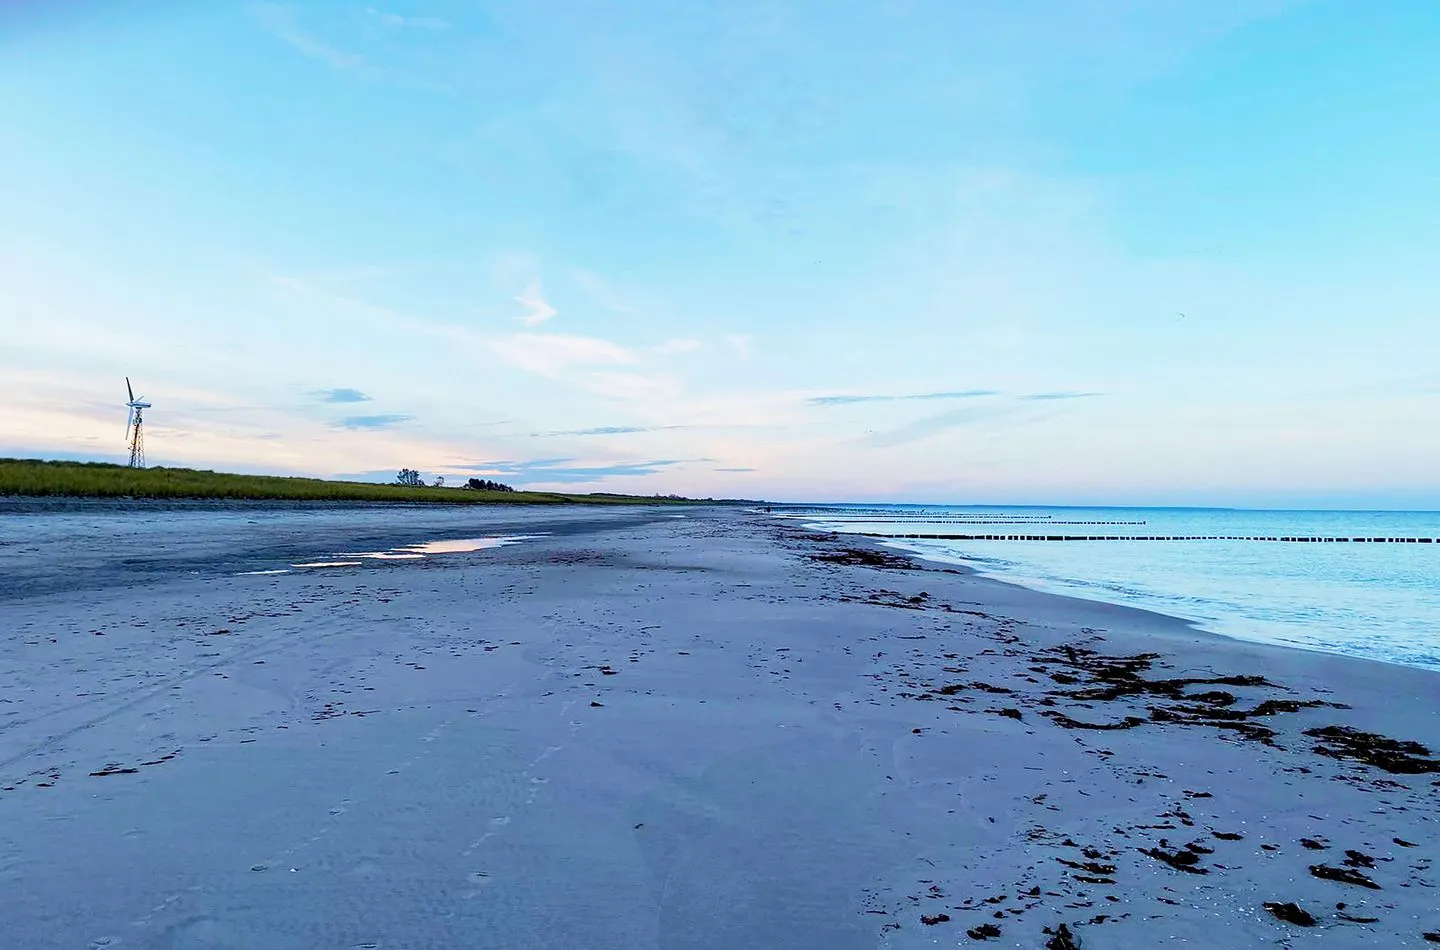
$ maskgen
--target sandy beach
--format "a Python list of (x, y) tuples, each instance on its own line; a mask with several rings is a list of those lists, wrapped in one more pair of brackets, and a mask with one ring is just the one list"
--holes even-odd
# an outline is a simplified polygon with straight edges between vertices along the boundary
[[(1027, 591), (941, 564), (910, 560), (856, 539), (809, 533), (756, 513), (724, 508), (517, 511), (498, 507), (432, 522), (246, 512), (167, 532), (164, 511), (133, 525), (110, 513), (82, 533), (32, 535), (33, 520), (0, 524), (0, 947), (26, 948), (666, 948), (900, 948), (1423, 947), (1440, 932), (1440, 677), (1421, 670), (1222, 639), (1154, 614)], [(268, 575), (295, 562), (437, 539), (527, 536), (510, 546)]]

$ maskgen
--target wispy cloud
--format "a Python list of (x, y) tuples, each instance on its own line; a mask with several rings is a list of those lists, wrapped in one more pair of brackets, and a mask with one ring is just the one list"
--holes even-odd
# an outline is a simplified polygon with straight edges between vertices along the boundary
[(820, 406), (832, 406), (879, 402), (914, 401), (965, 399), (999, 395), (996, 390), (975, 390), (951, 391), (911, 394), (853, 394), (813, 397), (807, 400), (808, 404)]
[(261, 29), (308, 57), (325, 63), (333, 68), (341, 70), (352, 70), (362, 67), (366, 61), (361, 55), (336, 48), (303, 29), (300, 24), (296, 7), (272, 2), (254, 2), (247, 6), (247, 12)]
[(888, 431), (873, 433), (862, 441), (875, 447), (892, 447), (922, 440), (954, 428), (993, 421), (1017, 415), (1020, 409), (1012, 404), (1002, 404), (961, 408), (937, 415), (926, 417)]
[(579, 269), (574, 269), (569, 273), (572, 280), (593, 302), (604, 309), (617, 313), (630, 314), (637, 312), (635, 307), (624, 301), (621, 296), (610, 283), (594, 273)]
[(752, 352), (752, 338), (746, 334), (729, 334), (724, 337), (724, 340), (731, 349), (743, 358), (748, 358)]
[(1102, 396), (1105, 394), (1098, 392), (1063, 392), (1048, 392), (1023, 395), (1018, 399), (1030, 401), (1053, 401), (1089, 398)]
[(566, 369), (577, 366), (612, 365), (632, 364), (638, 361), (636, 355), (624, 347), (603, 339), (557, 334), (531, 334), (523, 333), (490, 342), (491, 349), (504, 359), (522, 368), (539, 374), (553, 376)]
[(653, 347), (653, 351), (658, 354), (667, 355), (691, 352), (701, 349), (703, 345), (700, 341), (689, 339), (681, 339), (677, 338), (666, 341)]
[(351, 388), (338, 388), (326, 390), (317, 390), (312, 393), (323, 402), (333, 404), (349, 404), (370, 401), (372, 397), (357, 389)]
[(575, 465), (573, 458), (560, 458), (523, 461), (482, 461), (477, 464), (484, 474), (508, 478), (513, 480), (546, 483), (581, 483), (617, 477), (654, 475), (683, 462), (679, 459), (665, 459), (593, 465)]
[(350, 429), (379, 429), (390, 428), (412, 420), (414, 416), (402, 414), (379, 414), (377, 415), (355, 416), (346, 417), (333, 423), (331, 427)]
[(538, 326), (556, 316), (557, 310), (551, 306), (544, 296), (542, 285), (539, 280), (533, 280), (521, 294), (514, 299), (527, 309), (527, 313), (517, 319), (524, 324), (531, 327)]
[(713, 469), (714, 472), (725, 473), (748, 473), (757, 471), (757, 469), (748, 467), (727, 467), (725, 468), (717, 468)]
[(683, 387), (676, 377), (665, 375), (646, 375), (638, 373), (594, 372), (585, 375), (576, 382), (594, 393), (615, 399), (636, 402), (674, 399), (681, 394)]
[(539, 438), (570, 436), (598, 436), (632, 434), (672, 430), (686, 429), (692, 427), (681, 425), (667, 425), (663, 426), (606, 426), (583, 429), (547, 431), (526, 433), (526, 437)]
[(442, 31), (450, 29), (451, 25), (448, 21), (435, 17), (418, 17), (406, 16), (386, 11), (379, 10), (373, 7), (368, 7), (365, 11), (366, 17), (372, 21), (388, 27), (406, 29), (404, 28), (437, 31)]

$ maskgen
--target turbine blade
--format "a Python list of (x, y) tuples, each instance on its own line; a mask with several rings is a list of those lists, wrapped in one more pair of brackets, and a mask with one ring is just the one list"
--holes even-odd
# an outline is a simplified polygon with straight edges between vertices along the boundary
[(135, 399), (134, 395), (128, 375), (126, 378), (127, 390), (129, 394), (129, 398), (132, 403)]

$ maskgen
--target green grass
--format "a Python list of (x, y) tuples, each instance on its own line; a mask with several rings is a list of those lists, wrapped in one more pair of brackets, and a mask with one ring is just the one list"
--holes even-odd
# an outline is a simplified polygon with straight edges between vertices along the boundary
[(452, 488), (414, 487), (292, 477), (258, 476), (178, 468), (155, 468), (135, 469), (114, 464), (24, 459), (0, 459), (0, 495), (173, 499), (295, 500), (463, 504), (492, 503), (533, 504), (676, 504), (682, 499), (606, 494), (589, 495), (542, 492), (491, 492)]

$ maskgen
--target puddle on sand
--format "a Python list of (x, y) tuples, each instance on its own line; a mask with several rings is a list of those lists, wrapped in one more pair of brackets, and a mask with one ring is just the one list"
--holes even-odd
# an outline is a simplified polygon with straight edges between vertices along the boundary
[[(291, 569), (313, 569), (359, 567), (365, 566), (364, 561), (405, 561), (422, 560), (431, 555), (465, 553), (497, 548), (545, 536), (541, 535), (523, 535), (519, 536), (487, 537), (439, 540), (401, 546), (385, 551), (361, 552), (337, 552), (332, 556), (346, 560), (318, 561), (290, 564)], [(276, 575), (290, 573), (289, 569), (276, 569), (244, 572), (235, 576)], [(352, 558), (365, 560), (348, 560)]]
[(467, 553), (505, 546), (538, 537), (538, 535), (456, 539), (433, 541), (404, 546), (395, 550), (406, 552), (412, 552), (417, 556), (453, 553)]
[(340, 552), (339, 557), (352, 557), (379, 560), (410, 560), (423, 559), (424, 554), (396, 551), (385, 551), (381, 552)]

